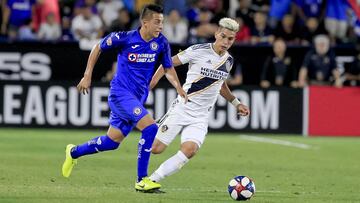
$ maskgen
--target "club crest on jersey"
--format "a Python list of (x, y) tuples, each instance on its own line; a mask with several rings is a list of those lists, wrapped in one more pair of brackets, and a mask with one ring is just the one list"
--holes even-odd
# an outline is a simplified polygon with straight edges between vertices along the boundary
[(141, 108), (137, 107), (135, 107), (133, 111), (133, 113), (137, 116), (141, 114), (142, 112)]
[(128, 56), (128, 60), (132, 62), (135, 62), (137, 58), (137, 54), (131, 53), (129, 53)]
[(145, 139), (140, 139), (139, 142), (140, 145), (144, 145), (145, 143)]
[(113, 45), (112, 44), (112, 40), (110, 36), (106, 41), (106, 44), (109, 46)]
[(161, 128), (161, 132), (163, 132), (163, 133), (167, 131), (168, 130), (168, 126), (167, 125), (163, 125)]
[(226, 70), (230, 71), (229, 70), (231, 69), (231, 61), (229, 60), (227, 60), (225, 64)]
[(150, 45), (151, 50), (156, 51), (158, 48), (158, 44), (156, 42), (152, 42)]

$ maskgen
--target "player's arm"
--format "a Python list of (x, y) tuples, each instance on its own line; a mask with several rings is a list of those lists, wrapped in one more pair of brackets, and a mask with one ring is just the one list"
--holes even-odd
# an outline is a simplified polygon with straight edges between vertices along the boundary
[(86, 94), (90, 91), (89, 90), (91, 83), (91, 79), (94, 67), (101, 53), (110, 50), (117, 49), (121, 49), (123, 46), (128, 40), (127, 36), (127, 32), (112, 32), (105, 37), (101, 40), (95, 45), (93, 47), (88, 58), (86, 69), (84, 75), (84, 76), (79, 83), (77, 87), (80, 93)]
[(95, 44), (92, 49), (88, 58), (86, 69), (83, 77), (77, 86), (77, 88), (79, 92), (84, 94), (88, 94), (91, 83), (91, 79), (94, 67), (98, 59), (100, 54), (101, 54), (100, 43)]
[(335, 55), (332, 51), (330, 54), (330, 64), (332, 71), (331, 71), (335, 81), (334, 82), (334, 86), (339, 88), (342, 87), (342, 82), (341, 77), (340, 79), (341, 74), (337, 66), (337, 64), (335, 59)]
[(167, 79), (173, 86), (176, 90), (179, 95), (185, 99), (185, 104), (188, 100), (187, 94), (184, 90), (181, 85), (176, 72), (174, 67), (170, 67), (172, 68), (163, 68), (165, 75)]
[[(156, 86), (159, 81), (165, 74), (165, 70), (161, 64), (153, 76), (151, 81), (150, 84), (150, 89), (152, 89)], [(174, 67), (176, 67), (180, 65), (182, 65), (182, 64), (177, 55), (176, 55), (172, 57), (172, 63)]]
[(2, 10), (2, 18), (3, 18), (1, 26), (1, 34), (6, 34), (7, 32), (7, 26), (9, 19), (10, 14), (11, 12), (9, 7), (7, 3), (8, 1), (5, 0), (1, 2)]
[(303, 66), (303, 67), (300, 68), (298, 81), (299, 87), (304, 87), (306, 84), (306, 80), (308, 72), (308, 69), (307, 68)]
[(224, 82), (220, 90), (220, 95), (226, 99), (229, 102), (236, 108), (239, 115), (244, 116), (248, 116), (250, 113), (249, 107), (241, 103), (231, 92), (227, 84)]
[(307, 83), (308, 67), (309, 67), (312, 53), (310, 50), (306, 55), (301, 68), (300, 69), (298, 79), (298, 83), (299, 87), (305, 87), (306, 83)]

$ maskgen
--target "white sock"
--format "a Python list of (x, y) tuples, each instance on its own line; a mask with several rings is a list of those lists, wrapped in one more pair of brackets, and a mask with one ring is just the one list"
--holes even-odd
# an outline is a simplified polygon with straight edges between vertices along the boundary
[(179, 171), (189, 160), (182, 151), (178, 151), (175, 155), (171, 157), (161, 164), (157, 170), (150, 176), (150, 179), (157, 182), (161, 181), (162, 179), (175, 173)]

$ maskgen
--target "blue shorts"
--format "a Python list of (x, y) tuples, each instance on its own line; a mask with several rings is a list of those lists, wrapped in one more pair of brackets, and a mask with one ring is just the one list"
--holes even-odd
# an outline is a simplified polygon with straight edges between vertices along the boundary
[(122, 132), (124, 136), (127, 136), (130, 132), (136, 125), (139, 120), (149, 113), (148, 112), (143, 105), (143, 102), (139, 101), (134, 95), (126, 91), (122, 91), (117, 93), (110, 92), (108, 99), (108, 103), (111, 111), (110, 113), (109, 124), (113, 127), (118, 129)]

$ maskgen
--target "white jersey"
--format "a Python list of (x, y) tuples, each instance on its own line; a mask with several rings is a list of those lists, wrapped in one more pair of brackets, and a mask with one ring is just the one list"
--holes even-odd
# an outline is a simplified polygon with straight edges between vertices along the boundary
[(189, 63), (186, 81), (182, 88), (187, 92), (189, 101), (184, 107), (187, 113), (192, 116), (207, 115), (215, 103), (220, 91), (222, 85), (228, 77), (228, 76), (233, 65), (233, 57), (227, 52), (222, 56), (218, 55), (214, 50), (211, 43), (207, 43), (203, 44), (194, 45), (181, 52), (177, 55), (182, 64)]

